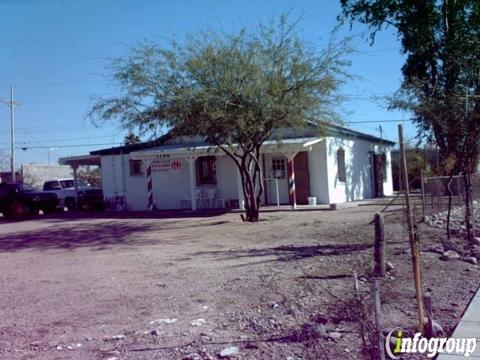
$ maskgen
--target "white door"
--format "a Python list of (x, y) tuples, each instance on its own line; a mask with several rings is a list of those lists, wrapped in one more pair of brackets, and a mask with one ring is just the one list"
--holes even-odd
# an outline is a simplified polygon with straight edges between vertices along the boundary
[(278, 180), (278, 196), (280, 204), (288, 204), (289, 202), (288, 190), (287, 167), (287, 160), (285, 156), (281, 155), (273, 155), (267, 158), (267, 177), (268, 179), (266, 189), (268, 197), (268, 204), (272, 205), (276, 205), (277, 201), (277, 190), (276, 183)]

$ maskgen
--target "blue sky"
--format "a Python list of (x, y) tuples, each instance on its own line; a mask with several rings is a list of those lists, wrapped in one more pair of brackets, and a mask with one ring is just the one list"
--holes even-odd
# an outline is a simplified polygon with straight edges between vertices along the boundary
[[(320, 42), (328, 38), (330, 32), (337, 24), (336, 18), (340, 11), (339, 0), (310, 1), (290, 0), (245, 0), (241, 1), (225, 0), (81, 0), (0, 0), (0, 31), (2, 35), (2, 50), (0, 54), (0, 98), (9, 98), (11, 83), (15, 88), (15, 98), (22, 104), (16, 110), (17, 146), (27, 148), (17, 151), (17, 163), (47, 163), (49, 148), (54, 163), (61, 156), (81, 154), (120, 143), (126, 133), (115, 123), (108, 123), (97, 129), (85, 116), (94, 95), (115, 94), (115, 88), (104, 78), (110, 58), (125, 55), (128, 46), (145, 39), (161, 42), (165, 42), (174, 36), (181, 39), (185, 34), (208, 28), (227, 31), (244, 27), (252, 27), (260, 21), (267, 21), (289, 11), (294, 18), (303, 15), (300, 25), (304, 39)], [(415, 129), (408, 123), (409, 113), (389, 112), (371, 97), (389, 95), (398, 88), (401, 78), (402, 59), (398, 42), (392, 32), (386, 31), (378, 34), (374, 46), (370, 46), (364, 37), (357, 36), (353, 42), (358, 52), (351, 57), (353, 63), (350, 72), (360, 77), (347, 84), (344, 92), (352, 97), (344, 105), (345, 113), (344, 120), (348, 126), (367, 133), (379, 135), (378, 126), (382, 125), (385, 137), (396, 140), (398, 122), (347, 124), (353, 122), (396, 120), (405, 119), (406, 139), (415, 137)], [(10, 115), (8, 106), (0, 104), (0, 147), (1, 151), (9, 147), (9, 131)], [(360, 34), (367, 29), (357, 24), (351, 33), (348, 25), (340, 29), (341, 35)]]

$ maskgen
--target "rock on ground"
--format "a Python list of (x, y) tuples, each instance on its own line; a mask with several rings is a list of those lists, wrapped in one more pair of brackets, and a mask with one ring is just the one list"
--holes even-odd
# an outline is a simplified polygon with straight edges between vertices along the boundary
[(330, 332), (329, 335), (330, 338), (335, 341), (339, 340), (342, 336), (343, 335), (339, 332)]
[(387, 261), (385, 264), (387, 272), (388, 271), (390, 271), (394, 270), (394, 267), (392, 263)]
[(233, 357), (238, 354), (238, 348), (234, 346), (233, 346), (223, 349), (219, 354), (219, 356), (222, 358), (226, 358)]
[(450, 250), (448, 250), (443, 253), (443, 255), (439, 258), (444, 261), (456, 260), (460, 258), (460, 256), (456, 251)]
[(464, 261), (475, 265), (478, 264), (478, 261), (476, 257), (472, 256), (467, 256), (461, 259)]

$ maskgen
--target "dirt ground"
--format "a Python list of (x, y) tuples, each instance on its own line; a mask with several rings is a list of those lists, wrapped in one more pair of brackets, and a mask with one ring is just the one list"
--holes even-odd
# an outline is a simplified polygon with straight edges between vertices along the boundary
[[(352, 274), (366, 275), (371, 271), (373, 248), (373, 214), (384, 206), (365, 205), (334, 211), (265, 212), (262, 222), (254, 224), (242, 223), (237, 213), (197, 218), (165, 218), (122, 216), (76, 216), (65, 214), (11, 223), (0, 220), (0, 317), (0, 359), (216, 359), (223, 349), (234, 346), (238, 349), (235, 359), (368, 359), (362, 348), (357, 309), (352, 304), (354, 297)], [(432, 292), (434, 318), (450, 333), (479, 284), (479, 267), (460, 261), (442, 262), (432, 248), (439, 243), (439, 230), (422, 226), (424, 288)], [(389, 330), (396, 326), (413, 330), (416, 322), (415, 302), (408, 243), (399, 211), (386, 214), (387, 257), (395, 269), (381, 283), (384, 329)], [(369, 293), (370, 283), (360, 282), (360, 290), (370, 307)]]

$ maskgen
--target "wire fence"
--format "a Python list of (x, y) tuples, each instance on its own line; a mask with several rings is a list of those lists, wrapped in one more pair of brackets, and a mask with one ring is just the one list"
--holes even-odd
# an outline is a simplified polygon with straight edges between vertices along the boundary
[[(448, 185), (450, 180), (450, 176), (438, 176), (434, 177), (422, 177), (422, 207), (423, 215), (426, 216), (443, 212), (448, 210), (449, 202), (449, 190)], [(463, 176), (459, 175), (457, 176), (453, 176), (450, 183), (450, 187), (452, 194), (452, 208), (463, 207), (465, 203), (465, 186)], [(480, 178), (479, 174), (472, 175), (472, 194), (473, 200), (480, 200)]]
[[(452, 227), (455, 232), (463, 232), (465, 227), (465, 203), (466, 189), (463, 175), (451, 177), (447, 176), (427, 177), (422, 176), (421, 201), (421, 212), (426, 223), (438, 227), (444, 227), (447, 221), (447, 214), (449, 207), (449, 183), (452, 194), (451, 203), (451, 219)], [(472, 181), (473, 219), (477, 228), (480, 224), (480, 174), (474, 174), (471, 179)]]
[[(415, 223), (423, 221), (427, 224), (437, 228), (446, 230), (448, 218), (449, 198), (449, 192), (448, 185), (450, 176), (422, 177), (421, 178), (421, 190), (410, 192), (410, 201), (412, 213)], [(450, 221), (450, 230), (453, 235), (462, 235), (466, 233), (465, 218), (465, 185), (463, 176), (453, 176), (450, 185), (452, 195)], [(480, 172), (472, 175), (471, 179), (472, 183), (472, 215), (473, 225), (476, 231), (477, 235), (480, 234)], [(401, 206), (405, 215), (406, 213), (406, 200), (403, 191), (399, 191), (386, 205), (382, 212), (392, 211)], [(403, 229), (406, 235), (406, 216), (405, 219), (405, 229)]]

